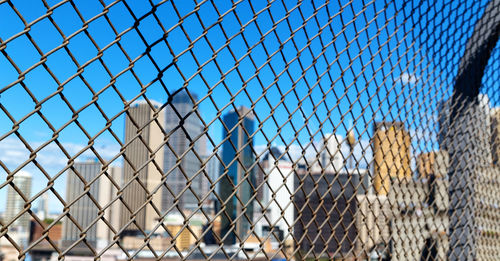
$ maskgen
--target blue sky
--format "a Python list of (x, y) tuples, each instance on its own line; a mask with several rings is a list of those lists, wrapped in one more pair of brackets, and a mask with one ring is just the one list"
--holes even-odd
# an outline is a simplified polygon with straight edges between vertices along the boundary
[[(352, 124), (359, 139), (369, 140), (373, 120), (399, 120), (404, 122), (415, 136), (414, 152), (437, 149), (432, 134), (437, 128), (432, 110), (440, 99), (449, 97), (456, 64), (461, 55), (470, 27), (480, 14), (481, 5), (473, 6), (469, 3), (408, 4), (379, 1), (367, 3), (367, 9), (358, 1), (342, 8), (336, 3), (324, 5), (318, 1), (305, 1), (297, 8), (293, 1), (274, 1), (268, 9), (265, 1), (239, 1), (233, 13), (230, 1), (203, 2), (197, 14), (186, 16), (196, 5), (194, 1), (152, 1), (162, 28), (150, 12), (153, 6), (147, 1), (106, 2), (107, 17), (100, 15), (104, 7), (96, 0), (74, 1), (81, 18), (69, 2), (56, 7), (50, 16), (60, 29), (55, 28), (47, 17), (32, 25), (29, 34), (43, 54), (52, 52), (44, 63), (50, 72), (42, 65), (29, 69), (40, 60), (41, 56), (25, 34), (9, 41), (15, 35), (24, 30), (25, 26), (9, 4), (0, 4), (0, 37), (2, 42), (8, 41), (4, 50), (22, 72), (29, 70), (22, 82), (39, 102), (45, 99), (62, 87), (62, 92), (41, 104), (40, 113), (57, 129), (69, 123), (59, 134), (58, 140), (72, 156), (80, 152), (88, 142), (86, 135), (72, 120), (73, 114), (62, 98), (66, 99), (76, 111), (92, 101), (93, 93), (100, 93), (96, 102), (109, 119), (119, 115), (124, 107), (123, 99), (128, 101), (137, 97), (143, 87), (147, 86), (144, 96), (162, 103), (167, 101), (169, 94), (185, 87), (200, 98), (199, 108), (204, 122), (209, 124), (223, 107), (223, 114), (238, 105), (253, 106), (261, 127), (255, 137), (255, 144), (261, 147), (269, 142), (279, 146), (293, 142), (295, 149), (332, 132), (343, 135)], [(0, 57), (0, 102), (17, 122), (35, 109), (35, 103), (20, 83), (6, 88), (18, 79), (19, 74), (3, 53)], [(34, 114), (20, 124), (18, 132), (35, 149), (51, 138), (54, 133), (39, 115)], [(28, 159), (29, 154), (14, 134), (0, 140), (0, 158), (11, 171)], [(50, 176), (60, 172), (68, 160), (56, 145), (52, 143), (36, 155)], [(106, 121), (94, 104), (78, 112), (78, 121), (92, 138), (106, 126)], [(30, 23), (48, 12), (40, 1), (11, 1), (26, 22)], [(119, 144), (108, 131), (96, 137), (94, 149), (108, 161), (119, 151)], [(47, 180), (31, 163), (24, 168), (34, 174), (33, 196), (46, 186)], [(111, 122), (111, 131), (123, 140), (124, 118), (122, 114)], [(208, 128), (216, 146), (221, 140), (222, 126), (217, 119)], [(0, 110), (0, 134), (4, 134), (12, 130), (12, 121)], [(53, 50), (85, 25), (89, 26), (70, 38), (66, 47)], [(56, 182), (57, 191), (64, 191), (64, 174)], [(80, 77), (71, 78), (79, 71), (76, 62), (80, 66), (87, 63)], [(78, 160), (94, 156), (88, 149)], [(496, 93), (491, 102), (498, 106), (499, 99)], [(204, 32), (202, 25), (209, 30), (185, 52)], [(219, 24), (217, 12), (225, 15)], [(5, 187), (0, 190), (0, 198), (7, 192)], [(4, 180), (5, 172), (0, 170), (0, 180)], [(279, 132), (281, 137), (268, 141)], [(295, 131), (306, 125), (296, 137)], [(47, 1), (50, 7), (58, 1)], [(102, 55), (99, 60), (90, 61), (98, 55)], [(289, 112), (295, 112), (289, 122)], [(116, 43), (116, 32), (121, 36)], [(499, 86), (494, 81), (487, 85)], [(273, 117), (268, 117), (275, 106)], [(5, 202), (0, 200), (0, 211)], [(490, 67), (499, 68), (497, 62)], [(240, 23), (245, 25), (243, 34)]]

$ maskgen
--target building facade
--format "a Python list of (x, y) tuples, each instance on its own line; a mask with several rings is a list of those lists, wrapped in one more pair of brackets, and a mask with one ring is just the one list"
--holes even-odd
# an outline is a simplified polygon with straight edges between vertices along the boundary
[[(211, 158), (206, 158), (207, 161), (205, 171), (206, 169), (207, 174), (212, 182), (212, 183), (215, 183), (215, 186), (214, 185), (213, 192), (209, 194), (211, 195), (208, 197), (212, 200), (216, 199), (215, 193), (218, 193), (220, 184), (214, 182), (216, 182), (219, 177), (220, 171), (220, 162), (219, 158), (215, 155)], [(209, 185), (209, 192), (210, 190), (210, 185), (212, 184), (206, 184)]]
[(120, 189), (122, 185), (122, 171), (120, 167), (114, 166), (110, 166), (103, 176), (101, 176), (99, 180), (99, 188), (98, 201), (101, 208), (105, 208), (103, 218), (106, 218), (108, 224), (102, 221), (97, 222), (97, 248), (101, 249), (107, 246), (112, 241), (115, 234), (112, 229), (118, 231), (121, 229), (120, 224), (120, 217), (122, 204), (119, 199), (115, 200), (118, 196), (118, 188), (115, 186), (118, 185)]
[(257, 185), (263, 184), (260, 190), (263, 197), (259, 199), (266, 212), (259, 211), (254, 212), (258, 215), (265, 215), (266, 218), (261, 218), (257, 224), (261, 237), (266, 238), (269, 233), (272, 234), (268, 237), (274, 242), (283, 242), (286, 248), (293, 248), (293, 242), (294, 207), (293, 202), (295, 172), (292, 167), (292, 162), (275, 147), (272, 147), (264, 156), (259, 165), (263, 168), (257, 170), (258, 176), (261, 180), (258, 179)]
[(297, 243), (296, 250), (303, 255), (310, 254), (301, 258), (352, 258), (355, 254), (355, 248), (353, 244), (357, 237), (357, 231), (355, 222), (358, 206), (357, 202), (358, 188), (360, 183), (360, 179), (359, 175), (344, 173), (334, 173), (328, 172), (310, 173), (300, 170), (294, 184), (296, 192), (293, 197), (294, 205), (298, 208), (295, 214), (294, 236)]
[(438, 177), (443, 177), (447, 175), (447, 169), (449, 158), (448, 152), (445, 150), (441, 150), (439, 151), (435, 151), (424, 153), (419, 154), (417, 158), (417, 169), (419, 178), (428, 178), (432, 175), (436, 175)]
[[(229, 137), (222, 145), (222, 157), (223, 163), (220, 167), (220, 175), (219, 196), (222, 201), (219, 205), (224, 211), (221, 221), (221, 237), (227, 236), (224, 242), (227, 244), (232, 244), (236, 243), (236, 236), (242, 240), (249, 234), (250, 224), (253, 218), (254, 206), (253, 198), (255, 198), (255, 167), (253, 167), (255, 160), (253, 148), (253, 140), (250, 135), (254, 133), (254, 117), (251, 111), (245, 107), (240, 107), (236, 110), (233, 110), (223, 116), (223, 121), (225, 126), (222, 137)], [(231, 225), (234, 221), (235, 225)]]
[(386, 195), (361, 194), (356, 196), (358, 208), (356, 215), (356, 228), (357, 232), (356, 249), (356, 256), (360, 258), (369, 256), (373, 248), (379, 245), (387, 245), (391, 236), (389, 222), (391, 215), (390, 205)]
[(456, 256), (461, 255), (468, 259), (475, 259), (481, 256), (483, 246), (481, 244), (484, 235), (481, 231), (483, 220), (488, 220), (496, 225), (498, 221), (483, 216), (487, 213), (485, 204), (490, 196), (497, 194), (483, 195), (482, 192), (487, 191), (491, 193), (495, 193), (494, 187), (498, 185), (491, 184), (489, 177), (493, 175), (494, 169), (491, 145), (491, 112), (488, 95), (480, 94), (468, 103), (462, 104), (458, 107), (450, 106), (449, 111), (440, 113), (450, 114), (448, 129), (443, 131), (448, 133), (447, 149), (449, 156), (449, 163), (448, 176), (450, 185), (449, 189), (450, 209), (450, 226), (449, 233), (450, 247), (449, 256), (453, 261)]
[[(10, 221), (14, 218), (20, 213), (24, 211), (24, 206), (26, 202), (20, 194), (9, 184), (7, 194), (6, 208), (4, 216), (6, 221)], [(32, 178), (31, 174), (25, 171), (20, 171), (15, 174), (12, 182), (18, 189), (23, 195), (29, 199), (31, 196), (31, 190)], [(29, 231), (30, 220), (30, 216), (27, 212), (18, 218), (9, 226), (19, 231)]]
[[(89, 161), (87, 162), (75, 162), (73, 168), (67, 172), (66, 187), (66, 201), (69, 206), (69, 214), (72, 219), (66, 217), (63, 221), (63, 232), (62, 243), (63, 247), (68, 247), (80, 239), (83, 230), (86, 230), (85, 235), (85, 241), (94, 248), (97, 246), (97, 224), (90, 225), (98, 218), (98, 207), (92, 200), (98, 200), (100, 186), (98, 180), (91, 183), (99, 174), (101, 170), (101, 164), (97, 161)], [(86, 244), (80, 243), (71, 251), (76, 254), (93, 254)], [(88, 194), (85, 191), (85, 186), (89, 186)]]
[[(160, 217), (152, 206), (153, 205), (157, 208), (162, 208), (162, 194), (163, 186), (158, 189), (158, 185), (162, 183), (162, 175), (164, 160), (164, 147), (163, 140), (164, 136), (162, 129), (165, 122), (163, 112), (159, 111), (160, 104), (156, 102), (136, 101), (131, 106), (125, 120), (125, 128), (123, 174), (123, 202), (128, 207), (122, 206), (120, 222), (120, 227), (126, 227), (124, 235), (137, 233), (139, 230), (148, 231), (152, 229), (158, 221)], [(144, 206), (150, 196), (152, 200)], [(133, 223), (128, 223), (133, 219)]]
[[(205, 186), (208, 181), (200, 170), (203, 158), (205, 156), (206, 144), (204, 136), (200, 136), (204, 130), (201, 121), (193, 108), (193, 102), (190, 98), (196, 99), (196, 95), (187, 93), (183, 91), (174, 95), (172, 101), (167, 106), (165, 110), (165, 129), (169, 138), (165, 150), (164, 165), (165, 173), (167, 173), (167, 185), (171, 190), (163, 189), (163, 199), (162, 208), (164, 212), (173, 209), (174, 197), (178, 197), (176, 205), (183, 210), (195, 210), (198, 206), (198, 198), (202, 198), (207, 191), (207, 187)], [(188, 185), (188, 180), (190, 185), (190, 189), (184, 190)], [(178, 163), (178, 158), (182, 159)]]
[[(25, 212), (10, 225), (8, 230), (9, 236), (21, 246), (23, 247), (27, 247), (29, 238), (30, 228), (30, 221), (31, 217), (30, 214), (25, 211), (25, 204), (28, 202), (23, 199), (20, 193), (29, 200), (31, 196), (32, 175), (28, 172), (21, 170), (14, 174), (14, 178), (11, 183), (17, 187), (18, 191), (16, 191), (12, 185), (8, 185), (6, 207), (4, 217), (4, 224), (13, 220), (20, 212)], [(0, 240), (0, 249), (5, 246), (9, 246), (10, 244), (6, 238), (2, 237)]]
[(400, 122), (378, 122), (374, 124), (374, 135), (372, 139), (374, 170), (373, 186), (376, 194), (385, 195), (390, 191), (390, 187), (393, 179), (401, 180), (404, 179), (410, 179), (412, 176), (412, 172), (410, 168), (410, 156), (411, 140), (409, 132), (405, 128), (404, 124)]
[(344, 140), (344, 138), (340, 135), (333, 134), (329, 134), (324, 137), (322, 142), (320, 151), (321, 151), (320, 155), (319, 164), (320, 169), (324, 170), (328, 172), (340, 172), (344, 165), (344, 158), (342, 154), (342, 150), (341, 150)]

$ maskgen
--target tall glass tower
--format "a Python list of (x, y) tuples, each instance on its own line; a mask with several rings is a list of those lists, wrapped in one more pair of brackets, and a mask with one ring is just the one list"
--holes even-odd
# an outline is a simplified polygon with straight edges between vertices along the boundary
[(228, 234), (224, 242), (226, 244), (232, 244), (236, 243), (236, 234), (240, 239), (244, 239), (249, 232), (250, 224), (253, 218), (253, 202), (252, 197), (258, 192), (254, 191), (255, 185), (255, 171), (253, 167), (255, 160), (252, 148), (253, 146), (253, 139), (248, 135), (252, 135), (254, 131), (254, 116), (247, 107), (240, 107), (236, 110), (232, 110), (223, 117), (223, 122), (227, 128), (223, 129), (223, 137), (230, 137), (223, 143), (222, 150), (222, 156), (223, 164), (221, 164), (220, 173), (223, 177), (220, 182), (219, 191), (219, 195), (222, 201), (220, 206), (224, 211), (221, 218), (221, 239)]

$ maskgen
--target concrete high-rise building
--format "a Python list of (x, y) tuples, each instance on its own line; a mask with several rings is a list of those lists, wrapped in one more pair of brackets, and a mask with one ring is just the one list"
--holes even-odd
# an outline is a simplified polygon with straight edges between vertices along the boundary
[[(8, 222), (15, 218), (19, 213), (23, 212), (26, 202), (20, 194), (14, 189), (12, 185), (8, 185), (6, 208), (4, 216), (4, 220)], [(31, 190), (32, 178), (31, 174), (25, 171), (19, 171), (14, 174), (14, 178), (11, 184), (14, 184), (20, 192), (28, 199), (31, 197)], [(11, 227), (13, 230), (20, 231), (28, 232), (30, 229), (30, 215), (26, 213), (17, 218), (9, 227), (9, 231)]]
[[(494, 131), (493, 127), (495, 120), (492, 115), (495, 114), (495, 109), (491, 109), (489, 99), (486, 94), (479, 94), (476, 100), (466, 108), (464, 108), (464, 115), (451, 115), (456, 106), (461, 107), (465, 105), (459, 104), (453, 105), (451, 99), (442, 101), (438, 105), (438, 121), (439, 125), (438, 142), (441, 150), (447, 150), (449, 153), (451, 149), (461, 148), (460, 144), (464, 139), (456, 139), (457, 136), (469, 135), (474, 136), (474, 143), (481, 152), (482, 155), (480, 164), (486, 166), (492, 163), (493, 154), (490, 150), (492, 142), (491, 138)], [(463, 124), (466, 120), (475, 124), (468, 126)], [(458, 123), (453, 126), (450, 123)]]
[[(394, 181), (388, 195), (358, 195), (358, 208), (356, 220), (358, 235), (356, 242), (356, 260), (366, 260), (375, 256), (377, 260), (446, 260), (447, 252), (450, 246), (447, 234), (449, 223), (448, 209), (449, 205), (449, 200), (447, 192), (449, 183), (446, 177), (440, 178), (432, 174), (426, 179)], [(383, 252), (384, 258), (380, 257)]]
[[(164, 172), (167, 173), (167, 185), (171, 191), (163, 189), (163, 202), (162, 207), (163, 211), (171, 210), (176, 208), (172, 208), (174, 203), (174, 197), (178, 197), (177, 206), (182, 210), (195, 210), (198, 206), (198, 201), (197, 197), (201, 199), (204, 196), (202, 186), (208, 181), (200, 171), (202, 160), (205, 155), (206, 147), (206, 143), (205, 136), (200, 136), (203, 131), (203, 127), (200, 119), (193, 107), (193, 102), (190, 98), (197, 99), (196, 95), (181, 91), (173, 96), (172, 102), (166, 106), (165, 121), (165, 128), (167, 135), (171, 135), (165, 148), (164, 167)], [(190, 188), (181, 193), (188, 185), (188, 180), (190, 180)]]
[[(11, 222), (14, 218), (15, 220), (12, 224), (8, 226), (8, 237), (21, 247), (24, 248), (28, 246), (30, 231), (31, 230), (30, 221), (31, 216), (25, 209), (25, 205), (31, 197), (31, 192), (32, 178), (31, 174), (22, 170), (14, 174), (13, 180), (9, 183), (7, 191), (7, 196), (6, 209), (4, 214), (3, 225)], [(19, 253), (17, 249), (12, 246), (7, 237), (0, 237), (0, 260), (3, 253), (6, 260), (17, 260)], [(15, 219), (18, 214), (25, 212), (23, 214)], [(14, 189), (13, 185), (15, 185), (18, 190)], [(27, 200), (23, 199), (24, 196)]]
[[(123, 189), (123, 202), (129, 207), (122, 207), (122, 211), (120, 226), (122, 227), (127, 226), (126, 233), (137, 233), (138, 230), (148, 231), (153, 229), (160, 217), (152, 206), (152, 205), (161, 210), (162, 204), (162, 187), (156, 189), (161, 182), (164, 160), (164, 147), (163, 140), (164, 136), (162, 129), (165, 122), (164, 117), (164, 113), (160, 110), (160, 104), (156, 102), (136, 101), (131, 106), (126, 116), (125, 125), (124, 153), (123, 172), (123, 185), (128, 184)], [(136, 222), (126, 226), (133, 217)], [(149, 201), (145, 206), (143, 205)]]
[[(99, 194), (99, 182), (95, 181), (90, 184), (99, 174), (101, 170), (101, 163), (97, 161), (90, 161), (86, 162), (75, 162), (73, 168), (67, 172), (66, 183), (66, 201), (69, 206), (69, 213), (73, 220), (67, 217), (63, 221), (63, 236), (62, 241), (63, 247), (67, 247), (79, 240), (83, 230), (87, 229), (98, 216), (98, 206), (93, 202), (91, 196), (97, 201)], [(85, 239), (92, 247), (96, 247), (97, 239), (97, 227), (94, 223), (85, 233)], [(76, 254), (91, 254), (91, 251), (86, 244), (81, 243), (71, 251)], [(85, 192), (86, 186), (90, 186), (88, 194)]]
[(475, 246), (475, 254), (476, 260), (500, 260), (500, 242), (499, 238), (500, 234), (500, 191), (498, 187), (498, 177), (500, 177), (500, 167), (498, 164), (479, 170), (476, 177), (476, 196), (473, 202), (476, 208), (475, 217), (473, 221), (475, 226), (476, 231), (474, 244)]
[(228, 234), (226, 238), (225, 243), (230, 245), (236, 243), (236, 235), (242, 240), (249, 234), (250, 224), (253, 218), (253, 202), (252, 198), (257, 191), (254, 191), (255, 185), (255, 161), (253, 149), (253, 139), (248, 135), (252, 135), (254, 131), (254, 117), (251, 111), (245, 107), (240, 107), (236, 110), (232, 110), (223, 116), (223, 121), (225, 126), (222, 137), (230, 137), (222, 144), (222, 156), (223, 164), (221, 164), (220, 173), (222, 176), (219, 187), (219, 195), (221, 199), (220, 206), (226, 212), (222, 214), (221, 225), (221, 238)]
[(118, 188), (114, 184), (118, 185), (120, 189), (122, 185), (122, 171), (120, 167), (110, 166), (104, 175), (99, 178), (99, 190), (98, 201), (101, 208), (105, 208), (103, 217), (107, 220), (108, 224), (102, 221), (97, 222), (97, 248), (101, 249), (107, 246), (113, 239), (115, 235), (111, 227), (116, 231), (120, 231), (120, 219), (122, 203), (119, 199), (113, 202), (117, 197)]
[(411, 138), (409, 133), (402, 122), (378, 122), (374, 124), (374, 132), (372, 140), (374, 163), (374, 176), (373, 185), (376, 193), (380, 195), (386, 195), (390, 189), (391, 179), (399, 179), (397, 180), (410, 179), (412, 176), (412, 172), (410, 168), (410, 158)]
[(449, 204), (448, 197), (443, 197), (448, 189), (448, 184), (447, 179), (436, 178), (433, 182), (429, 179), (404, 181), (403, 182), (395, 181), (388, 196), (389, 204), (391, 207), (390, 224), (390, 246), (386, 244), (387, 249), (391, 252), (391, 260), (446, 260), (447, 251), (451, 248), (447, 235), (449, 224), (449, 218), (447, 208)]
[(500, 107), (499, 107), (491, 109), (490, 119), (491, 117), (491, 146), (492, 150), (493, 164), (498, 165), (500, 164)]

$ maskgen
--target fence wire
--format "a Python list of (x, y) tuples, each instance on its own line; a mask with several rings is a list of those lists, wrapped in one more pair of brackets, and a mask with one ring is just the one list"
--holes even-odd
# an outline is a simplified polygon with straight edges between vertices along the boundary
[(0, 260), (449, 260), (500, 260), (500, 119), (499, 68), (500, 0), (475, 0), (341, 1), (163, 0), (88, 0), (42, 1), (0, 0)]

